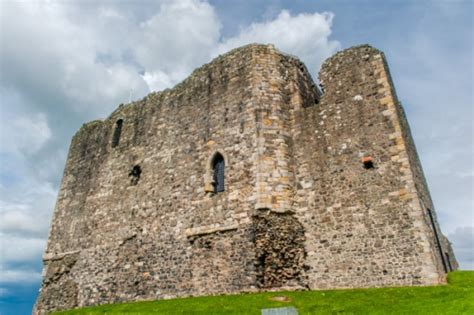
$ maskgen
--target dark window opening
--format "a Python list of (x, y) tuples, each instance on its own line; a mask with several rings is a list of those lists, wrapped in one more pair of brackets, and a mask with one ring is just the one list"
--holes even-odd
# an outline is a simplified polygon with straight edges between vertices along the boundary
[(363, 163), (364, 164), (364, 168), (366, 169), (370, 169), (374, 168), (374, 165), (372, 161), (368, 161)]
[(374, 163), (372, 157), (366, 157), (362, 158), (363, 167), (366, 169), (373, 169), (374, 167)]
[(112, 147), (114, 147), (118, 146), (120, 139), (123, 122), (123, 119), (118, 119), (120, 120), (117, 120), (113, 136), (112, 141)]
[(429, 209), (427, 209), (432, 229), (434, 233), (436, 244), (438, 248), (440, 257), (443, 265), (444, 270), (447, 274), (448, 270), (448, 267), (446, 262), (445, 257), (442, 250), (441, 244), (437, 230), (433, 215), (431, 210)]
[(216, 193), (225, 191), (224, 190), (225, 168), (225, 164), (223, 156), (219, 153), (218, 154), (217, 152), (212, 161), (213, 179), (214, 192)]
[(128, 175), (131, 177), (131, 184), (136, 186), (140, 178), (140, 176), (142, 172), (141, 168), (139, 165), (135, 165), (130, 171)]

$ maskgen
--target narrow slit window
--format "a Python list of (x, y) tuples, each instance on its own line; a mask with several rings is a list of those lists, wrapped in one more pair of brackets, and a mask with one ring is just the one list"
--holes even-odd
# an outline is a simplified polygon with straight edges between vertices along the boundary
[(445, 273), (449, 272), (448, 267), (446, 262), (446, 258), (444, 254), (443, 253), (441, 244), (439, 236), (437, 230), (433, 214), (431, 210), (429, 209), (427, 209), (427, 211), (433, 232), (434, 234), (437, 247), (438, 247), (439, 253), (441, 260)]
[(112, 146), (113, 148), (119, 145), (121, 133), (123, 123), (123, 119), (118, 119), (115, 125), (115, 129), (113, 135), (112, 142)]
[(451, 264), (451, 261), (450, 256), (446, 251), (445, 253), (445, 257), (447, 265), (449, 271), (453, 271), (454, 270)]
[(214, 193), (224, 192), (225, 169), (225, 162), (223, 156), (219, 153), (217, 153), (214, 157), (212, 163), (213, 175), (213, 179)]

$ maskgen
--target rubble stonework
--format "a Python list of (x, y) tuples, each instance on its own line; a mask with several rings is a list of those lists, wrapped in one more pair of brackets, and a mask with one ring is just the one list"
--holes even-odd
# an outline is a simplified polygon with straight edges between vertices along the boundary
[[(450, 244), (440, 231), (431, 199), (403, 110), (396, 96), (383, 53), (367, 45), (355, 47), (337, 53), (323, 64), (319, 75), (324, 93), (318, 90), (304, 65), (296, 58), (280, 52), (271, 45), (252, 44), (231, 51), (194, 71), (192, 75), (172, 89), (150, 94), (141, 100), (121, 106), (106, 119), (84, 124), (72, 140), (44, 257), (44, 281), (34, 312), (40, 315), (55, 310), (118, 302), (279, 289), (319, 289), (444, 284), (446, 272), (458, 268)], [(225, 165), (224, 192), (214, 193), (213, 158), (217, 153), (223, 157)]]

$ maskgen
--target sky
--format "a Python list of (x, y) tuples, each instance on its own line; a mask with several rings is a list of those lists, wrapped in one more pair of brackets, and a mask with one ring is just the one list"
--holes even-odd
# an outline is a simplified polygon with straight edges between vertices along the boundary
[(70, 141), (74, 133), (87, 121), (106, 118), (119, 104), (142, 98), (148, 93), (173, 86), (188, 76), (196, 68), (231, 49), (249, 43), (273, 43), (282, 51), (298, 56), (308, 67), (315, 80), (322, 61), (337, 51), (355, 45), (367, 43), (385, 52), (398, 95), (406, 111), (442, 229), (453, 244), (456, 256), (462, 269), (474, 269), (473, 131), (473, 1), (449, 0), (388, 0), (322, 0), (318, 1), (284, 0), (256, 0), (244, 1), (222, 0), (176, 0), (98, 1), (86, 0), (40, 1), (18, 1), (2, 0), (0, 7), (0, 314), (29, 314), (39, 289), (41, 278), (42, 256)]

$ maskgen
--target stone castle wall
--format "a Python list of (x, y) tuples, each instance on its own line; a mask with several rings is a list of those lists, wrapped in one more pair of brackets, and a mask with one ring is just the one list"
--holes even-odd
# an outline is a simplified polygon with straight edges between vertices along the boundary
[[(320, 72), (320, 80), (325, 90), (320, 104), (300, 114), (296, 125), (299, 130), (295, 139), (296, 157), (299, 172), (295, 208), (307, 234), (308, 265), (311, 269), (307, 272), (311, 288), (332, 288), (384, 286), (391, 285), (427, 285), (445, 282), (441, 258), (431, 231), (423, 203), (432, 209), (427, 188), (403, 111), (397, 100), (382, 53), (368, 46), (342, 51), (326, 61)], [(373, 168), (366, 169), (362, 162), (371, 159)], [(445, 251), (451, 250), (445, 245)]]
[[(315, 86), (305, 66), (296, 58), (279, 52), (272, 46), (250, 45), (232, 51), (194, 71), (190, 77), (172, 89), (150, 94), (142, 100), (119, 107), (108, 119), (85, 124), (73, 138), (59, 194), (44, 260), (44, 283), (34, 311), (40, 313), (89, 305), (127, 301), (262, 290), (278, 288), (328, 288), (439, 284), (445, 282), (445, 271), (457, 267), (450, 245), (439, 230), (431, 201), (406, 120), (395, 94), (382, 53), (368, 46), (356, 47), (339, 53), (326, 61), (320, 73), (323, 95)], [(225, 158), (225, 192), (213, 193), (212, 160), (217, 152)], [(118, 121), (122, 122), (118, 145), (114, 140)], [(373, 168), (366, 169), (360, 159), (371, 160)]]

